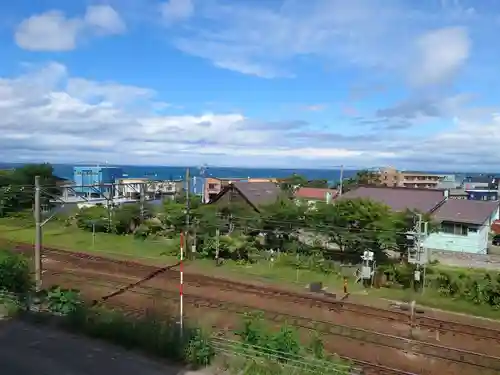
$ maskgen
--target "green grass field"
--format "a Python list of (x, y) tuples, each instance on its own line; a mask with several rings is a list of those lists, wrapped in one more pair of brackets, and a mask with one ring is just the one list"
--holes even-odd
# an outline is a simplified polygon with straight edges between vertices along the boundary
[[(171, 262), (175, 261), (176, 257), (171, 255), (175, 253), (175, 247), (179, 248), (179, 239), (172, 239), (140, 240), (136, 239), (132, 236), (119, 236), (111, 234), (101, 233), (96, 233), (95, 237), (89, 232), (83, 231), (77, 228), (68, 228), (61, 226), (58, 222), (50, 223), (50, 222), (43, 226), (43, 243), (45, 246), (90, 253), (94, 253), (111, 257), (127, 259), (136, 259), (150, 263), (159, 264)], [(35, 227), (15, 226), (12, 219), (2, 219), (0, 222), (0, 237), (7, 240), (15, 241), (33, 244), (35, 236)]]
[[(130, 235), (123, 236), (101, 233), (96, 233), (94, 240), (92, 233), (71, 227), (67, 228), (56, 222), (49, 222), (43, 228), (43, 244), (46, 246), (81, 252), (92, 253), (113, 258), (135, 260), (150, 264), (161, 265), (171, 264), (177, 261), (180, 247), (180, 239), (173, 239), (139, 240)], [(214, 260), (197, 260), (193, 262), (187, 262), (186, 271), (200, 272), (209, 275), (216, 275), (242, 281), (257, 281), (269, 284), (284, 285), (297, 289), (303, 289), (311, 282), (322, 282), (328, 292), (342, 294), (342, 279), (338, 273), (328, 274), (311, 270), (297, 270), (293, 267), (286, 265), (279, 261), (272, 263), (265, 261), (249, 265), (228, 261), (222, 267), (216, 267)], [(350, 282), (349, 287), (349, 292), (362, 299), (370, 300), (374, 302), (384, 299), (407, 301), (415, 299), (419, 304), (445, 310), (496, 319), (500, 319), (498, 311), (484, 306), (478, 306), (462, 301), (441, 296), (435, 291), (428, 288), (424, 294), (416, 294), (407, 290), (389, 289), (371, 289), (361, 295), (362, 289), (361, 285)], [(7, 240), (29, 243), (34, 243), (35, 231), (34, 227), (12, 219), (0, 219), (0, 238)]]

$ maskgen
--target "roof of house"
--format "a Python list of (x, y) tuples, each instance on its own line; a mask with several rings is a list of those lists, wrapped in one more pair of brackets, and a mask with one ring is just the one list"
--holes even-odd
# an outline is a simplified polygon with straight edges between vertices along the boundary
[(297, 198), (303, 198), (310, 199), (325, 200), (326, 198), (327, 193), (330, 193), (332, 198), (336, 196), (338, 192), (336, 189), (321, 188), (301, 187), (293, 194)]
[(271, 204), (276, 202), (282, 193), (282, 192), (279, 186), (272, 182), (251, 182), (235, 181), (222, 189), (222, 191), (209, 203), (213, 203), (217, 201), (228, 191), (235, 188), (241, 195), (244, 198), (256, 209), (260, 206)]
[(499, 208), (499, 201), (486, 201), (464, 200), (449, 199), (433, 213), (433, 217), (435, 220), (440, 222), (445, 221), (449, 222), (473, 224), (480, 225), (490, 218), (495, 211)]
[(406, 209), (415, 210), (424, 213), (429, 213), (436, 209), (445, 199), (445, 195), (443, 190), (431, 189), (425, 189), (397, 187), (373, 187), (361, 186), (342, 195), (342, 199), (357, 199), (355, 198), (369, 199), (382, 203), (388, 206), (394, 211), (405, 211)]
[(459, 188), (449, 189), (449, 195), (452, 196), (467, 196), (467, 192), (463, 189)]

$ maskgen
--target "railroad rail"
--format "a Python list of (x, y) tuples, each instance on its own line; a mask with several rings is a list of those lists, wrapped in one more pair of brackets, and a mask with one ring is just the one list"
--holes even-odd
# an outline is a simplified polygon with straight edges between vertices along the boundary
[[(500, 371), (500, 357), (484, 355), (473, 352), (420, 341), (377, 332), (369, 330), (341, 325), (268, 310), (259, 309), (266, 319), (280, 323), (285, 323), (308, 330), (318, 331), (329, 335), (346, 338), (382, 347), (400, 350), (451, 362), (473, 366), (479, 369)], [(257, 309), (250, 306), (229, 301), (222, 301), (207, 297), (193, 296), (185, 294), (185, 301), (197, 307), (222, 310), (232, 313), (239, 314)], [(148, 286), (141, 286), (132, 292), (149, 297), (167, 296), (176, 298), (178, 293)], [(59, 276), (69, 281), (80, 279), (85, 281), (84, 285), (99, 284), (86, 276), (56, 272), (51, 272), (51, 276)], [(124, 283), (108, 280), (102, 276), (100, 286), (107, 287), (114, 286), (118, 288), (122, 287)]]
[[(421, 328), (442, 333), (451, 333), (457, 335), (465, 335), (474, 336), (479, 340), (491, 340), (500, 345), (500, 330), (451, 321), (447, 321), (427, 316), (416, 315), (414, 323), (410, 321), (411, 317), (409, 313), (395, 311), (338, 300), (331, 297), (291, 291), (269, 286), (264, 286), (240, 282), (232, 280), (185, 272), (184, 277), (185, 283), (200, 286), (217, 286), (220, 290), (235, 291), (240, 291), (266, 297), (274, 297), (284, 301), (306, 304), (311, 307), (324, 308), (337, 313), (346, 312), (379, 319), (414, 324)], [(85, 261), (102, 262), (135, 269), (135, 271), (154, 272), (160, 268), (156, 266), (146, 265), (141, 263), (114, 259), (82, 253), (78, 253), (52, 248), (44, 248), (45, 255), (61, 261), (71, 263), (76, 259)], [(20, 250), (26, 251), (33, 249), (28, 244), (17, 245)], [(169, 270), (164, 275), (171, 275), (173, 279), (178, 276), (177, 271)]]

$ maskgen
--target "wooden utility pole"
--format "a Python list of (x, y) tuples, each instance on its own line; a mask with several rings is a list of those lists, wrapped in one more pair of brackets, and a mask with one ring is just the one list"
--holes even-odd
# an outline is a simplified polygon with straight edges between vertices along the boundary
[(36, 291), (40, 291), (42, 283), (42, 261), (41, 257), (42, 237), (41, 205), (41, 194), (40, 177), (36, 175), (35, 180), (35, 192), (34, 213), (34, 217), (36, 226), (35, 239), (35, 283)]
[(344, 167), (342, 164), (340, 167), (340, 177), (339, 188), (338, 195), (341, 196), (343, 192), (343, 182), (344, 176), (343, 178), (344, 172)]
[(190, 242), (189, 240), (190, 220), (190, 172), (188, 167), (186, 170), (185, 182), (186, 206), (186, 221), (185, 226), (186, 224), (185, 233), (185, 251), (187, 251)]

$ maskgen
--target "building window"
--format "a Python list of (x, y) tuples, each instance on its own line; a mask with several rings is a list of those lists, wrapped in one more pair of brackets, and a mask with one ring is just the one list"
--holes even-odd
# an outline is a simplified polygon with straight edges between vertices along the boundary
[(216, 185), (217, 184), (209, 183), (208, 186), (209, 189), (215, 189)]
[(468, 227), (468, 232), (471, 233), (476, 233), (478, 232), (478, 228), (476, 227)]
[(450, 223), (443, 222), (441, 225), (441, 231), (444, 233), (452, 234), (456, 235), (467, 236), (468, 234), (468, 227), (469, 226), (460, 224)]

